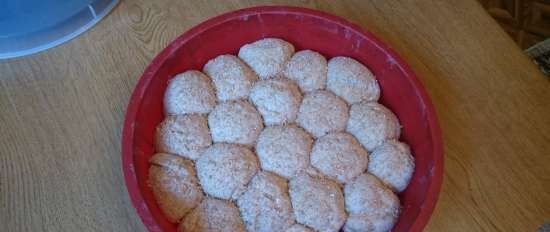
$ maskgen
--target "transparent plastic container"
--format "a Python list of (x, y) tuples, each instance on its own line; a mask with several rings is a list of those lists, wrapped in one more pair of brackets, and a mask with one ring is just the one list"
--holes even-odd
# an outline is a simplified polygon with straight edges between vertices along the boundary
[(119, 0), (0, 0), (0, 59), (12, 58), (31, 54), (51, 48), (70, 40), (93, 26), (113, 9)]

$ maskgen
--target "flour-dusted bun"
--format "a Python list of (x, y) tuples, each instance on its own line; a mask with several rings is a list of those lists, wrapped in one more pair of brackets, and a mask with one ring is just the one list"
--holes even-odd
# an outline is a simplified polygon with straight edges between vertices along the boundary
[(311, 153), (311, 165), (325, 175), (334, 179), (341, 183), (346, 183), (366, 170), (368, 162), (368, 154), (367, 152), (352, 135), (344, 132), (340, 132), (336, 133), (330, 133), (316, 140)]
[(249, 149), (240, 145), (232, 144), (217, 143), (208, 148), (200, 158), (196, 162), (197, 173), (202, 187), (206, 193), (212, 196), (223, 199), (237, 199), (245, 190), (247, 185), (259, 169), (259, 165), (256, 155)]
[(285, 76), (291, 80), (295, 81), (303, 92), (308, 92), (316, 90), (321, 90), (325, 88), (327, 77), (327, 61), (324, 56), (316, 52), (309, 50), (303, 50), (294, 54), (288, 63), (284, 72)]
[(188, 214), (178, 228), (178, 232), (245, 232), (246, 230), (242, 219), (239, 214), (239, 211), (235, 204), (229, 201), (211, 198), (206, 198), (192, 211)]
[(195, 70), (191, 70), (179, 74), (169, 81), (164, 98), (164, 106), (166, 114), (178, 114), (201, 113), (207, 113), (212, 110), (216, 103), (216, 98), (214, 89), (210, 78), (201, 72)]
[(149, 169), (149, 177), (148, 181), (153, 191), (154, 196), (160, 208), (166, 217), (171, 222), (179, 222), (182, 217), (199, 204), (203, 197), (203, 193), (198, 184), (194, 167), (192, 162), (181, 157), (168, 154), (159, 153), (150, 158), (151, 165)]
[(212, 141), (207, 123), (207, 120), (205, 116), (194, 114), (190, 114), (186, 115), (170, 115), (166, 116), (162, 123), (157, 128), (155, 142), (157, 152), (162, 152), (174, 154), (193, 160), (197, 159), (207, 147), (211, 145)]
[(285, 126), (278, 126), (268, 127), (263, 130), (258, 139), (256, 146), (256, 151), (263, 169), (269, 171), (276, 173), (288, 179), (295, 175), (299, 171), (305, 169), (309, 164), (309, 156), (313, 141), (310, 135), (301, 128), (293, 125), (289, 125)]
[(286, 64), (290, 59), (294, 52), (294, 46), (291, 44), (283, 40), (275, 38), (265, 38), (245, 45), (240, 48), (238, 56), (253, 69), (260, 79), (266, 79), (281, 76), (284, 68)]
[(371, 155), (371, 161), (368, 167), (369, 172), (376, 176), (395, 191), (398, 192), (402, 192), (407, 186), (413, 174), (415, 166), (414, 158), (411, 154), (409, 147), (405, 144), (391, 139), (375, 149), (374, 150)]
[(399, 215), (400, 206), (398, 197), (377, 178), (370, 174), (365, 173), (359, 176), (352, 181), (345, 185), (344, 191), (346, 208), (350, 214), (344, 227), (345, 232), (363, 231), (384, 232), (389, 231), (396, 222)]
[(285, 231), (286, 232), (313, 232), (313, 230), (311, 230), (311, 229), (304, 226), (300, 224), (294, 224), (294, 225), (290, 227), (290, 228)]
[(328, 63), (327, 88), (338, 96), (342, 98), (349, 104), (354, 104), (363, 101), (371, 101), (375, 102), (379, 99), (380, 91), (377, 81), (371, 71), (362, 64), (351, 58), (347, 57), (333, 57)]
[(221, 101), (235, 100), (247, 98), (252, 87), (258, 78), (254, 72), (242, 61), (237, 57), (233, 55), (221, 55), (207, 62), (203, 69), (204, 72), (212, 78), (216, 92), (217, 98)]
[(351, 106), (350, 117), (347, 126), (347, 131), (356, 137), (361, 144), (370, 152), (387, 140), (400, 138), (400, 125), (396, 116), (388, 109), (379, 103), (371, 102), (362, 102)]
[(272, 79), (260, 81), (252, 88), (250, 95), (250, 99), (262, 115), (265, 125), (279, 125), (294, 122), (296, 118), (302, 97), (299, 88), (291, 81), (287, 79), (278, 78)]
[(218, 142), (234, 143), (252, 146), (263, 128), (262, 118), (259, 112), (249, 103), (245, 101), (234, 101), (232, 102), (227, 102), (221, 103), (215, 107), (208, 117), (208, 125), (209, 125), (213, 141)]
[[(193, 178), (193, 182), (197, 183), (196, 175), (194, 173), (194, 167), (193, 162), (189, 162), (191, 161), (173, 154), (163, 153), (155, 153), (149, 160), (150, 165), (154, 165), (176, 172), (180, 172), (180, 171), (184, 174), (189, 176), (189, 178)], [(188, 170), (192, 169), (194, 175), (189, 175)]]
[(290, 180), (290, 196), (294, 210), (296, 221), (318, 231), (337, 232), (342, 226), (346, 219), (346, 215), (343, 195), (339, 185), (335, 182), (325, 178), (310, 175), (305, 173), (302, 173)]
[(288, 193), (288, 185), (285, 179), (269, 172), (259, 172), (252, 180), (247, 189), (238, 200), (238, 205), (248, 231), (269, 232), (276, 232), (283, 231), (290, 227), (294, 222), (294, 215), (290, 200)]
[(321, 91), (309, 92), (305, 95), (300, 106), (297, 119), (297, 123), (307, 131), (316, 137), (320, 137), (330, 132), (336, 132), (344, 130), (349, 117), (348, 112), (348, 107), (344, 101), (335, 95), (328, 91)]

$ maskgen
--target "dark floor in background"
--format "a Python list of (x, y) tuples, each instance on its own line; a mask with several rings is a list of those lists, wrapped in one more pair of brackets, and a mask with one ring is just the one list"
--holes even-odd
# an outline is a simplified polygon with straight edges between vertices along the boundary
[(490, 14), (516, 42), (522, 49), (526, 49), (537, 43), (542, 41), (550, 37), (550, 0), (478, 0)]

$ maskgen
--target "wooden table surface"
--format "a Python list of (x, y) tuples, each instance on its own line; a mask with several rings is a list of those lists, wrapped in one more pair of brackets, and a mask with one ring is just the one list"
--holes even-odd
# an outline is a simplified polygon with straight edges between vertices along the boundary
[(348, 19), (371, 31), (394, 48), (411, 65), (430, 95), (437, 111), (445, 143), (445, 167), (444, 182), (438, 204), (425, 231), (533, 231), (550, 218), (550, 81), (546, 79), (474, 0), (456, 1), (274, 1), (266, 2), (238, 0), (213, 2), (173, 0), (130, 0), (121, 2), (110, 15), (89, 31), (66, 44), (32, 56), (0, 62), (0, 225), (4, 231), (146, 231), (131, 204), (124, 185), (120, 156), (120, 139), (125, 109), (133, 88), (146, 66), (169, 42), (188, 29), (204, 20), (222, 13), (249, 6), (271, 4), (299, 5), (322, 10)]

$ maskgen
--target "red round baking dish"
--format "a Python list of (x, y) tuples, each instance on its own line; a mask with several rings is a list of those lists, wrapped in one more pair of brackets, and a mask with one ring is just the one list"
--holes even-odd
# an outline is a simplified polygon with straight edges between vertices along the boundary
[(210, 59), (222, 54), (236, 54), (242, 45), (267, 37), (276, 37), (286, 40), (295, 45), (296, 50), (309, 49), (317, 51), (329, 58), (336, 56), (348, 56), (356, 59), (366, 65), (376, 75), (382, 91), (380, 102), (394, 112), (398, 117), (402, 126), (401, 140), (409, 143), (416, 160), (415, 172), (407, 189), (399, 195), (402, 205), (402, 211), (398, 221), (392, 231), (396, 232), (413, 231), (421, 231), (428, 222), (437, 201), (442, 181), (443, 171), (443, 148), (441, 135), (434, 109), (427, 94), (411, 69), (390, 47), (380, 41), (371, 33), (343, 19), (323, 12), (302, 8), (274, 6), (266, 6), (243, 9), (218, 16), (199, 24), (176, 39), (157, 55), (141, 77), (130, 99), (125, 118), (122, 140), (122, 162), (126, 185), (134, 207), (146, 227), (151, 231), (176, 231), (176, 225), (167, 221), (160, 210), (147, 183), (149, 159), (154, 154), (154, 134), (156, 126), (164, 119), (162, 99), (168, 80), (178, 73), (191, 69), (202, 70), (203, 65)]

